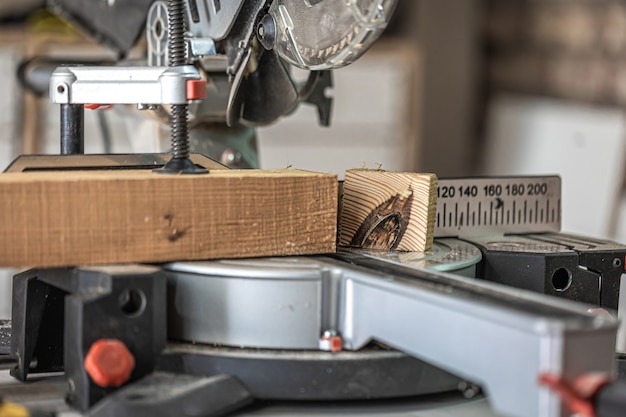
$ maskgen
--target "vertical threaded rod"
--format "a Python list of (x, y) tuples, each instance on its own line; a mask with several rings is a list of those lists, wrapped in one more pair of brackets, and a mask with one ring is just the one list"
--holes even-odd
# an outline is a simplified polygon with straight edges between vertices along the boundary
[[(174, 173), (193, 174), (208, 173), (208, 171), (193, 164), (189, 158), (189, 153), (188, 108), (188, 104), (177, 104), (171, 106), (171, 145), (173, 156), (169, 162), (162, 168), (155, 171), (162, 173)], [(169, 0), (168, 5), (168, 43), (169, 65), (170, 67), (187, 65), (187, 55), (185, 37), (186, 26), (185, 13), (185, 0)]]
[[(169, 0), (168, 5), (168, 21), (169, 25), (168, 40), (169, 66), (181, 66), (187, 63), (186, 55), (185, 32), (184, 0)], [(189, 157), (188, 109), (188, 105), (173, 105), (171, 112), (171, 142), (173, 158), (182, 159)]]
[(168, 43), (169, 65), (172, 66), (179, 66), (187, 64), (185, 40), (184, 38), (186, 29), (184, 13), (184, 0), (169, 0), (168, 5)]
[(171, 143), (173, 158), (189, 158), (189, 140), (188, 125), (187, 121), (188, 117), (188, 105), (171, 105)]

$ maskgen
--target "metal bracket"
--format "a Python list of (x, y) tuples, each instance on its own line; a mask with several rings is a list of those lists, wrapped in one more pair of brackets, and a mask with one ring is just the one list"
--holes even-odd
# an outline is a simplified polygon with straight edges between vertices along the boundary
[(481, 385), (485, 390), (495, 411), (504, 415), (520, 417), (555, 417), (563, 415), (563, 407), (559, 397), (537, 382), (541, 372), (557, 373), (567, 382), (589, 372), (611, 372), (614, 366), (614, 350), (616, 323), (611, 317), (589, 315), (583, 306), (531, 293), (524, 293), (453, 275), (423, 271), (417, 274), (399, 266), (387, 264), (352, 253), (343, 253), (339, 256), (344, 260), (367, 268), (351, 266), (345, 268), (342, 289), (343, 302), (339, 329), (346, 349), (359, 349), (371, 340), (375, 339)]
[[(521, 291), (478, 280), (398, 264), (345, 250), (332, 258), (301, 258), (216, 262), (174, 263), (166, 266), (170, 288), (177, 288), (168, 299), (169, 334), (179, 339), (238, 346), (302, 349), (317, 349), (321, 330), (336, 331), (343, 341), (343, 349), (359, 351), (374, 339), (469, 381), (477, 383), (485, 389), (496, 412), (515, 417), (559, 417), (563, 410), (559, 397), (538, 384), (538, 376), (544, 372), (558, 374), (567, 382), (589, 372), (612, 372), (614, 361), (616, 323), (611, 317), (590, 315), (585, 306), (533, 293)], [(226, 294), (237, 294), (237, 302), (245, 301), (246, 308), (233, 310)], [(202, 317), (204, 324), (185, 322), (184, 317)], [(199, 291), (198, 287), (209, 285), (212, 291)], [(227, 315), (231, 319), (227, 325), (220, 319)], [(516, 384), (509, 383), (513, 376)]]
[(166, 343), (165, 314), (166, 285), (164, 276), (154, 267), (135, 265), (121, 266), (32, 270), (14, 276), (13, 305), (13, 321), (11, 353), (18, 357), (18, 366), (11, 371), (12, 375), (25, 382), (29, 373), (40, 373), (65, 371), (69, 384), (68, 402), (83, 411), (117, 388), (98, 386), (86, 373), (84, 361), (87, 352), (94, 342), (101, 339), (115, 339), (123, 342), (134, 356), (136, 364), (128, 382), (133, 382), (152, 372)]
[(171, 67), (61, 67), (56, 69), (52, 75), (50, 85), (50, 98), (53, 103), (67, 104), (187, 104), (189, 100), (187, 92), (187, 81), (202, 79), (197, 69), (190, 65)]

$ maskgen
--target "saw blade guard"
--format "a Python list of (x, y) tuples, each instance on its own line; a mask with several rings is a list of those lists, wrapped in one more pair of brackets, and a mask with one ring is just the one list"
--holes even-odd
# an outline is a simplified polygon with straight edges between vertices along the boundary
[(345, 1), (327, 0), (278, 0), (273, 2), (269, 12), (276, 24), (276, 40), (273, 48), (284, 60), (298, 67), (311, 70), (325, 70), (338, 68), (350, 64), (361, 56), (383, 32), (387, 25), (398, 0), (349, 0)]

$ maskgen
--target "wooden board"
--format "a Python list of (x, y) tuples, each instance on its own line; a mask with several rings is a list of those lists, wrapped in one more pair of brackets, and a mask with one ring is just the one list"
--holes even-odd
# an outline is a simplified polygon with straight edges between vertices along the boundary
[(0, 266), (18, 266), (41, 267), (121, 263), (150, 262), (326, 253), (335, 251), (337, 215), (337, 176), (294, 170), (263, 171), (255, 170), (216, 170), (207, 175), (161, 175), (146, 171), (97, 171), (4, 173), (0, 175)]
[(341, 203), (339, 226), (339, 244), (344, 246), (391, 250), (412, 251), (424, 251), (432, 246), (436, 211), (437, 177), (433, 174), (400, 173), (375, 170), (358, 169), (347, 171), (343, 187), (343, 195)]

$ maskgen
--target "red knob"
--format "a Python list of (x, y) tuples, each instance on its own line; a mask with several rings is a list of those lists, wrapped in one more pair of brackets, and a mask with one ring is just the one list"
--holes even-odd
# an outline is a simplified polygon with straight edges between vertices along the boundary
[(207, 96), (207, 84), (205, 80), (186, 80), (186, 97), (188, 100), (192, 100), (205, 99)]
[(93, 343), (88, 352), (84, 361), (85, 370), (96, 384), (101, 387), (119, 387), (129, 380), (131, 374), (135, 366), (135, 359), (123, 342), (115, 339), (100, 339)]

